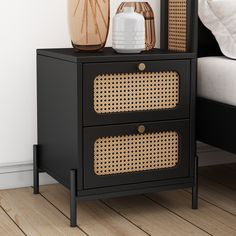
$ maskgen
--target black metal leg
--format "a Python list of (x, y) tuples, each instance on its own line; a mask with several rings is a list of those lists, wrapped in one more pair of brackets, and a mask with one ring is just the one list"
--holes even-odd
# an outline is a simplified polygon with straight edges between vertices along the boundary
[(75, 170), (71, 170), (70, 173), (70, 223), (71, 227), (76, 227), (77, 221), (77, 171)]
[(196, 156), (195, 159), (194, 174), (194, 186), (192, 188), (192, 209), (198, 209), (198, 156)]
[(38, 145), (33, 145), (33, 193), (35, 194), (39, 194), (39, 176), (38, 161)]

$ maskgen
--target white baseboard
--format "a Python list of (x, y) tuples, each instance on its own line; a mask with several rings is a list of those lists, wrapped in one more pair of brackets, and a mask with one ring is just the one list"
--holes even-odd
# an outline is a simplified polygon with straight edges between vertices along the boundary
[[(0, 164), (0, 189), (7, 189), (24, 187), (33, 186), (33, 173), (32, 169), (33, 169), (32, 163), (29, 162), (19, 163)], [(200, 166), (208, 166), (221, 164), (234, 163), (236, 162), (236, 155), (221, 150), (202, 143), (198, 143), (198, 147), (199, 163)], [(54, 179), (45, 173), (40, 173), (40, 185), (56, 183)]]
[[(8, 163), (10, 164), (5, 164), (0, 166), (0, 190), (3, 189), (10, 189), (15, 188), (28, 187), (33, 185), (33, 167), (32, 163)], [(51, 177), (45, 173), (40, 173), (40, 185), (42, 185), (56, 183), (56, 181)]]

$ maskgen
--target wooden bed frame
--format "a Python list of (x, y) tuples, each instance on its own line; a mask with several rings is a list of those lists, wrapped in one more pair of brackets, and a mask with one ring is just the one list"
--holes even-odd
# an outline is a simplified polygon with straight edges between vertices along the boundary
[[(197, 139), (200, 141), (208, 144), (222, 149), (236, 154), (236, 147), (235, 143), (236, 137), (236, 106), (233, 106), (211, 100), (199, 97), (198, 96), (197, 103)], [(222, 55), (218, 45), (213, 35), (199, 20), (199, 30), (198, 55), (199, 57), (212, 56)]]

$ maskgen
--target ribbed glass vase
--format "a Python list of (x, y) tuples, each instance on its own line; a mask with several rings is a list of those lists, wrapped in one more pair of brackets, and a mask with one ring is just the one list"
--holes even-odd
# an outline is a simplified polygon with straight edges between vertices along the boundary
[(68, 9), (69, 27), (72, 45), (78, 51), (98, 51), (102, 49), (105, 45), (107, 38), (109, 29), (110, 7), (110, 0), (68, 0)]
[(122, 2), (119, 7), (117, 11), (117, 13), (123, 12), (124, 8), (129, 6), (134, 7), (135, 11), (135, 12), (139, 13), (143, 15), (145, 19), (145, 28), (146, 34), (145, 32), (146, 38), (145, 40), (146, 50), (154, 49), (156, 42), (155, 27), (155, 23), (154, 14), (151, 6), (150, 6), (148, 2)]

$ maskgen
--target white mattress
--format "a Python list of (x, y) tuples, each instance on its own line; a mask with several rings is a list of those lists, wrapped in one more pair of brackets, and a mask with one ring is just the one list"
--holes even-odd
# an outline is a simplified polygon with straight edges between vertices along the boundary
[(223, 57), (204, 57), (198, 59), (198, 96), (209, 99), (219, 102), (236, 106), (236, 60), (232, 60), (222, 56)]

